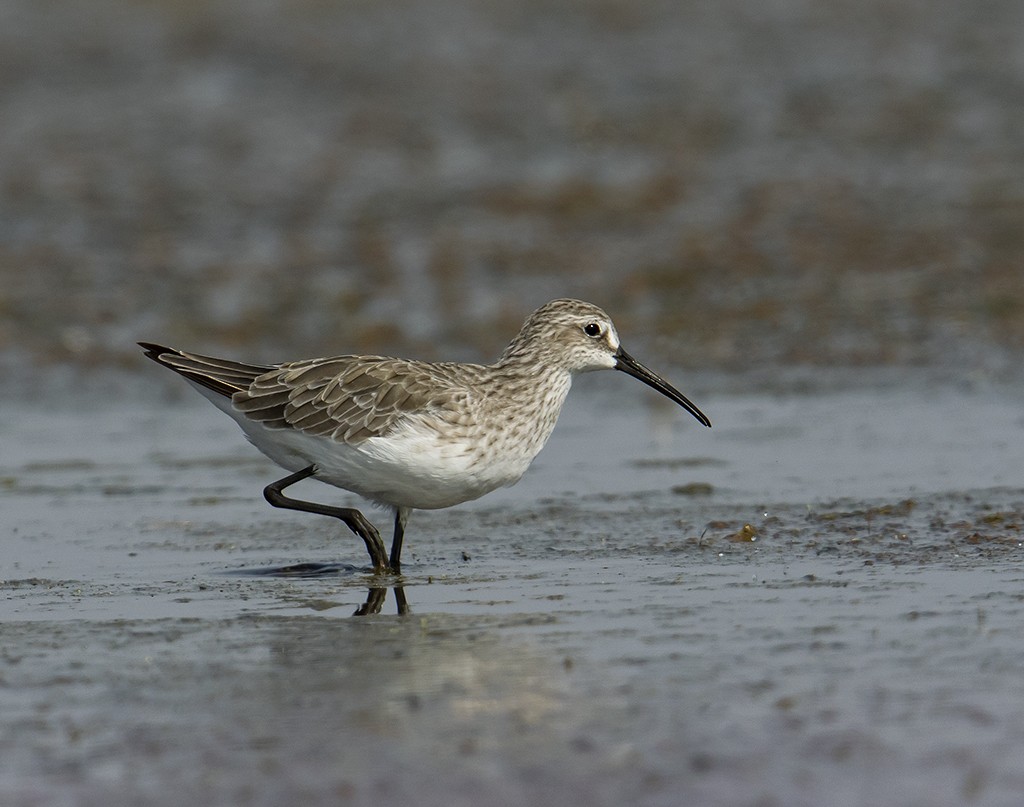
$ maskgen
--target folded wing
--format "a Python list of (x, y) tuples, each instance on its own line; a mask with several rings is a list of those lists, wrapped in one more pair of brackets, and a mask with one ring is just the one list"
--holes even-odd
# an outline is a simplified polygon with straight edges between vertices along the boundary
[(443, 408), (450, 398), (438, 389), (435, 376), (433, 386), (426, 384), (415, 362), (381, 357), (345, 356), (284, 364), (254, 379), (248, 388), (232, 395), (233, 406), (250, 418), (270, 428), (293, 428), (312, 435), (327, 436), (342, 443), (357, 444), (369, 438), (386, 435), (403, 418), (414, 413), (436, 408)]

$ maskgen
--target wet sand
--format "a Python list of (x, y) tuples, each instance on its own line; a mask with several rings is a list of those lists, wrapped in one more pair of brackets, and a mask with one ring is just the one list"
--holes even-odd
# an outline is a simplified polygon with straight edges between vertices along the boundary
[[(63, 415), (17, 408), (4, 420), (0, 497), (7, 527), (0, 613), (4, 636), (0, 704), (0, 799), (5, 804), (552, 804), (584, 800), (596, 804), (958, 805), (1015, 803), (1024, 784), (1016, 750), (1024, 733), (1024, 574), (1021, 569), (1024, 498), (1016, 464), (1024, 439), (1016, 389), (945, 389), (919, 385), (871, 393), (840, 390), (813, 395), (700, 397), (716, 424), (710, 432), (602, 375), (584, 380), (547, 449), (520, 485), (458, 509), (413, 515), (402, 587), (411, 613), (398, 617), (396, 595), (370, 574), (359, 542), (325, 518), (273, 511), (259, 495), (276, 470), (247, 446), (232, 423), (203, 402), (145, 401)], [(334, 568), (311, 578), (257, 573), (303, 562)], [(308, 496), (334, 495), (329, 488), (306, 482)], [(381, 613), (352, 616), (370, 598)]]

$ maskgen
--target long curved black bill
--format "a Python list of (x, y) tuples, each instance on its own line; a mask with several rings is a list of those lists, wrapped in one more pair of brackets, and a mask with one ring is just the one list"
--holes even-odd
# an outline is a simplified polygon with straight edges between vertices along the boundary
[(620, 347), (615, 354), (616, 363), (615, 368), (628, 374), (653, 388), (681, 406), (706, 427), (711, 427), (711, 420), (681, 393), (666, 381), (636, 360)]

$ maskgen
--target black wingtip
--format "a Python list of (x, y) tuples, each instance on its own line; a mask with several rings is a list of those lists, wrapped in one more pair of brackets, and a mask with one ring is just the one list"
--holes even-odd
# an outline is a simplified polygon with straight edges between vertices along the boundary
[(145, 351), (144, 355), (153, 360), (162, 363), (161, 356), (169, 353), (173, 354), (177, 351), (155, 343), (141, 342), (136, 343)]
[(273, 368), (269, 366), (248, 365), (184, 352), (180, 350), (149, 342), (138, 342), (145, 352), (145, 356), (165, 367), (181, 375), (188, 380), (226, 397), (231, 397), (234, 393), (246, 388), (255, 377)]

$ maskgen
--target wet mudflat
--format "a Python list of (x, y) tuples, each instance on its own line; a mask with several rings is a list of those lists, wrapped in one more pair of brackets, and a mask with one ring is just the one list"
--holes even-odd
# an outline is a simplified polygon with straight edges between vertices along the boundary
[[(547, 449), (519, 486), (453, 510), (414, 514), (407, 540), (408, 566), (400, 582), (410, 613), (398, 616), (396, 592), (368, 573), (360, 543), (327, 519), (271, 510), (258, 493), (277, 470), (246, 445), (231, 422), (202, 403), (136, 401), (58, 414), (16, 406), (5, 410), (0, 488), (5, 530), (0, 606), (0, 800), (5, 804), (521, 804), (1014, 804), (1024, 788), (1017, 749), (1024, 736), (1024, 547), (1024, 494), (1017, 465), (1024, 439), (1017, 388), (969, 390), (927, 386), (800, 395), (699, 396), (716, 425), (706, 432), (670, 410), (648, 409), (643, 391), (602, 390), (601, 379), (583, 379)], [(253, 574), (304, 563), (329, 567), (313, 575)], [(296, 495), (345, 497), (318, 484), (305, 483)], [(352, 616), (369, 601), (376, 614)]]

